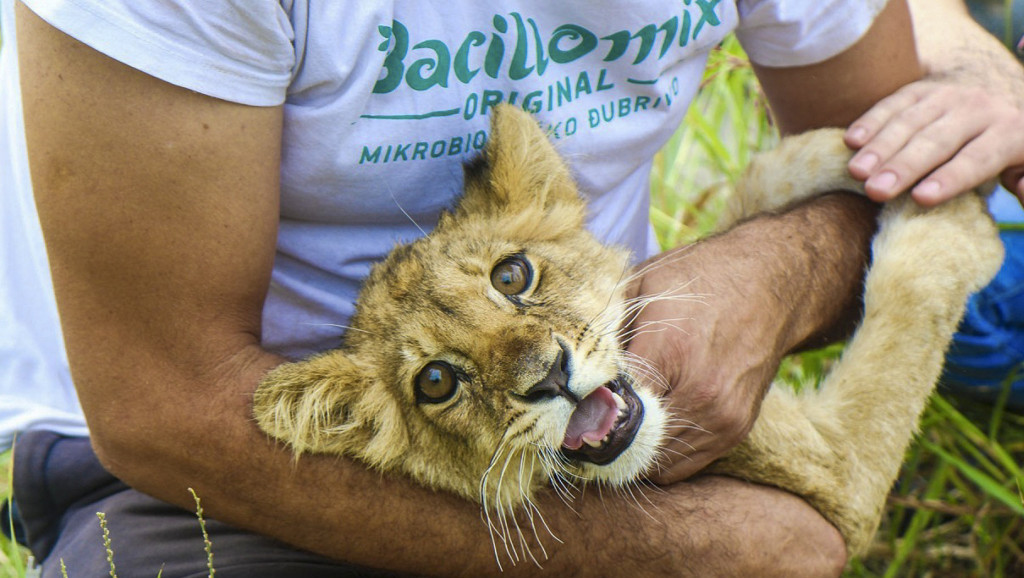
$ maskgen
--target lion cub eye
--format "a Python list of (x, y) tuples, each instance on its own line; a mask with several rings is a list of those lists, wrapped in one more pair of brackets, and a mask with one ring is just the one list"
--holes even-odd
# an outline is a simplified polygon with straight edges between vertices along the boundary
[(448, 364), (437, 360), (429, 363), (420, 371), (415, 380), (415, 385), (417, 401), (421, 403), (440, 403), (448, 400), (454, 395), (458, 381), (454, 369)]
[(523, 256), (515, 255), (500, 261), (492, 270), (490, 277), (493, 287), (506, 296), (512, 296), (521, 294), (529, 288), (532, 281), (533, 271), (528, 261)]

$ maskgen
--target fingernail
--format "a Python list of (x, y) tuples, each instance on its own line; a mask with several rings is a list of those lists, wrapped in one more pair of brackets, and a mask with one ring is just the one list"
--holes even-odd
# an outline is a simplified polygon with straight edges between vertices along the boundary
[(856, 156), (851, 163), (851, 168), (866, 174), (870, 173), (877, 165), (879, 161), (879, 157), (873, 153), (864, 153), (866, 154)]
[(913, 189), (913, 196), (922, 200), (929, 200), (929, 201), (937, 199), (941, 192), (941, 187), (940, 183), (934, 180), (926, 180)]
[(867, 135), (867, 130), (863, 127), (858, 126), (856, 127), (851, 127), (847, 133), (847, 139), (852, 142), (862, 144), (865, 139)]
[(896, 174), (890, 171), (885, 171), (874, 176), (868, 179), (865, 184), (867, 187), (879, 192), (887, 194), (892, 193), (897, 183), (898, 179)]

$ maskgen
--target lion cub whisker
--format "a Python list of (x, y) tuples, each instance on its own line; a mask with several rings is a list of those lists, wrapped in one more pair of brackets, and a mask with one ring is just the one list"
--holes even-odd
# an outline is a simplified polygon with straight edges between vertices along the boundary
[(344, 331), (356, 331), (362, 333), (379, 337), (379, 336), (372, 332), (365, 329), (348, 326), (346, 325), (330, 323), (306, 323), (305, 325), (316, 327), (331, 327), (340, 329)]

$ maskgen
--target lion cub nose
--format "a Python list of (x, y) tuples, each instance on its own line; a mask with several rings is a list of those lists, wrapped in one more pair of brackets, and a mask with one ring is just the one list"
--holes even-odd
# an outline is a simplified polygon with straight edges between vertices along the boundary
[(560, 348), (545, 377), (530, 388), (521, 396), (528, 402), (538, 402), (562, 396), (567, 398), (575, 404), (579, 402), (579, 398), (568, 389), (569, 373), (568, 363), (569, 359), (569, 353), (563, 343), (559, 342)]

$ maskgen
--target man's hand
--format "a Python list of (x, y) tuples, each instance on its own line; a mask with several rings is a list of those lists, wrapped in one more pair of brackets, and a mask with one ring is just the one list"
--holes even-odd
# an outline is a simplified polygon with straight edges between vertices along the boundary
[(728, 451), (746, 436), (757, 416), (761, 400), (784, 355), (803, 348), (822, 345), (846, 334), (858, 318), (862, 275), (878, 208), (860, 196), (832, 194), (801, 205), (783, 214), (758, 218), (703, 242), (661, 255), (644, 265), (632, 290), (633, 295), (659, 296), (640, 313), (630, 327), (629, 351), (645, 360), (665, 379), (667, 402), (677, 421), (672, 426), (661, 470), (652, 479), (663, 484), (687, 478)]
[(684, 248), (658, 256), (642, 266), (646, 272), (634, 288), (637, 296), (656, 296), (637, 316), (632, 325), (628, 351), (649, 363), (664, 381), (654, 385), (667, 387), (666, 400), (674, 419), (670, 424), (670, 436), (660, 468), (652, 478), (658, 483), (671, 483), (691, 476), (728, 451), (745, 437), (756, 419), (762, 397), (776, 371), (782, 356), (774, 318), (780, 305), (771, 294), (742, 281), (753, 264), (740, 262), (721, 253), (725, 251), (709, 243)]
[(847, 144), (859, 151), (850, 162), (850, 171), (856, 177), (866, 181), (865, 187), (872, 200), (885, 201), (908, 189), (919, 203), (926, 206), (938, 204), (975, 187), (1001, 172), (1004, 186), (1024, 201), (1024, 103), (1015, 102), (1013, 95), (1002, 94), (997, 87), (985, 88), (944, 78), (925, 80), (909, 85), (879, 103), (851, 125), (847, 132)]
[(884, 100), (850, 125), (846, 143), (860, 150), (849, 166), (854, 176), (865, 179), (869, 194), (876, 200), (885, 200), (907, 189), (922, 205), (935, 205), (1000, 174), (1004, 186), (1024, 202), (1024, 68), (1004, 46), (972, 20), (961, 0), (910, 0), (917, 49), (927, 75), (925, 79), (908, 86)]

